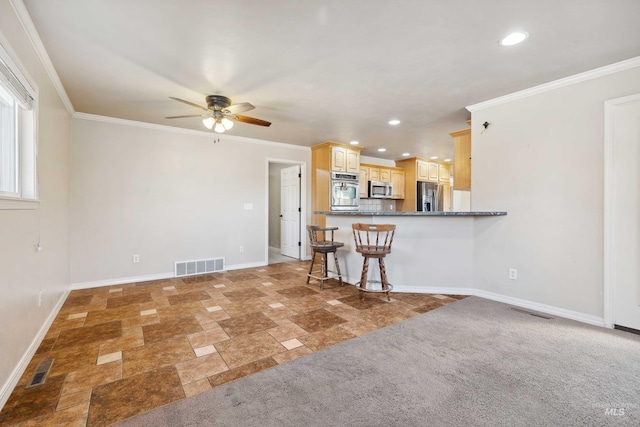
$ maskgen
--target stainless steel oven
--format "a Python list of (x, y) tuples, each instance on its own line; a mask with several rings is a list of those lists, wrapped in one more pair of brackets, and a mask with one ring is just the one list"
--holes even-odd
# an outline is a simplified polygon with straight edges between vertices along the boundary
[(355, 173), (331, 172), (330, 191), (330, 209), (337, 211), (358, 211), (359, 207), (359, 175)]

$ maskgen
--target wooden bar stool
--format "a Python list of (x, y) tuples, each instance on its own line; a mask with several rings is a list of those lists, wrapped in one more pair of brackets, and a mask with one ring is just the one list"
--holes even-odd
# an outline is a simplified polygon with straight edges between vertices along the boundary
[[(360, 299), (364, 299), (364, 292), (381, 292), (386, 293), (389, 302), (390, 301), (389, 292), (394, 288), (388, 281), (384, 261), (384, 257), (391, 252), (391, 248), (396, 226), (392, 224), (370, 224), (354, 223), (352, 226), (356, 247), (356, 252), (360, 253), (364, 256), (363, 267), (359, 284), (360, 292)], [(380, 274), (380, 280), (367, 280), (369, 261), (370, 258), (378, 258)]]
[[(332, 278), (338, 278), (341, 286), (344, 286), (336, 252), (338, 247), (343, 247), (344, 243), (334, 241), (334, 232), (338, 227), (323, 228), (316, 225), (307, 225), (307, 228), (309, 236), (310, 246), (313, 251), (312, 260), (309, 271), (307, 275), (307, 284), (309, 284), (310, 279), (313, 278), (320, 281), (320, 288), (324, 290), (324, 282)], [(328, 269), (328, 253), (333, 253), (335, 265), (335, 271)], [(321, 254), (320, 270), (313, 271), (316, 254)], [(330, 239), (327, 239), (328, 232), (330, 232)], [(320, 273), (319, 277), (314, 274)]]

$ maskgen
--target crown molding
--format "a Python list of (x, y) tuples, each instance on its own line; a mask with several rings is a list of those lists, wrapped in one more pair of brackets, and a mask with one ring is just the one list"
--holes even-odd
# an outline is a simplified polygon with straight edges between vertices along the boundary
[(19, 20), (38, 56), (44, 68), (57, 92), (70, 115), (74, 114), (75, 110), (54, 67), (46, 50), (38, 33), (22, 0), (9, 0)]
[(94, 121), (129, 126), (182, 134), (198, 136), (210, 138), (214, 136), (222, 139), (240, 142), (244, 142), (290, 149), (297, 149), (305, 151), (310, 151), (312, 147), (294, 145), (285, 143), (266, 140), (237, 136), (229, 134), (221, 134), (208, 131), (202, 131), (171, 126), (137, 121), (110, 117), (79, 112), (75, 112), (72, 118), (77, 119)]
[(598, 68), (537, 86), (479, 103), (465, 107), (468, 111), (473, 112), (539, 94), (549, 91), (601, 77), (623, 71), (629, 69), (640, 67), (640, 56), (619, 62)]

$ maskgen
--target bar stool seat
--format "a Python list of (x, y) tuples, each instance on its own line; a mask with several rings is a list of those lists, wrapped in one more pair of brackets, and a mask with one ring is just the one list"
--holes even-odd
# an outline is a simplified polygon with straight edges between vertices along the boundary
[[(334, 232), (338, 227), (323, 228), (316, 225), (308, 225), (307, 228), (309, 236), (310, 246), (313, 252), (312, 259), (309, 271), (307, 275), (307, 285), (312, 277), (320, 282), (320, 289), (324, 289), (324, 281), (334, 278), (339, 279), (340, 286), (344, 286), (337, 256), (337, 249), (344, 246), (344, 243), (334, 241)], [(335, 267), (335, 271), (328, 268), (328, 254), (333, 253)], [(320, 269), (315, 271), (313, 270), (317, 253), (321, 255)], [(330, 231), (330, 239), (326, 238)]]
[[(387, 254), (391, 253), (391, 248), (396, 226), (392, 224), (368, 224), (356, 223), (352, 225), (356, 248), (356, 252), (361, 253), (364, 258), (360, 282), (358, 284), (360, 291), (360, 299), (364, 299), (364, 292), (379, 292), (386, 293), (388, 301), (390, 301), (389, 292), (394, 288), (388, 281), (384, 259)], [(380, 280), (368, 280), (369, 258), (378, 259), (380, 274)]]

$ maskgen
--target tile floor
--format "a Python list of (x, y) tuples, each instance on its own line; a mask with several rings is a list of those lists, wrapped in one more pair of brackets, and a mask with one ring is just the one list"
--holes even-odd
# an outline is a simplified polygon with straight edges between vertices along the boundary
[[(322, 292), (316, 284), (305, 285), (308, 262), (295, 261), (262, 267), (181, 279), (170, 279), (73, 291), (63, 306), (29, 365), (0, 414), (0, 425), (41, 426), (104, 426), (205, 391), (214, 387), (297, 358), (321, 349), (431, 310), (462, 298), (458, 296), (392, 293), (391, 303), (381, 294), (369, 294), (361, 301), (354, 286), (327, 282)], [(54, 359), (49, 376), (43, 385), (25, 388), (38, 362)]]

